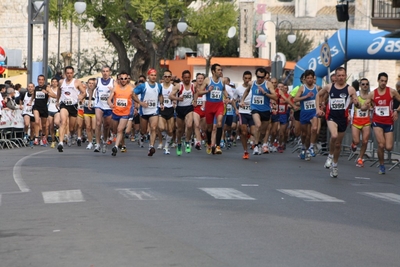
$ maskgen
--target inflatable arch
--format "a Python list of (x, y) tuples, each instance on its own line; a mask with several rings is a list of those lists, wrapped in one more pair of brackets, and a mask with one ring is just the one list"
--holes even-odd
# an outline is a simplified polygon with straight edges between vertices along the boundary
[[(391, 32), (381, 31), (358, 30), (348, 29), (348, 60), (355, 59), (379, 59), (400, 60), (400, 38), (385, 38), (384, 36)], [(296, 86), (300, 84), (300, 77), (303, 72), (308, 69), (312, 69), (315, 71), (317, 78), (317, 84), (321, 84), (322, 80), (327, 74), (327, 68), (321, 63), (320, 56), (321, 45), (297, 62), (294, 73), (294, 78), (293, 85)], [(331, 62), (330, 66), (331, 72), (344, 63), (345, 50), (345, 29), (341, 29), (326, 41), (329, 45), (331, 54)]]

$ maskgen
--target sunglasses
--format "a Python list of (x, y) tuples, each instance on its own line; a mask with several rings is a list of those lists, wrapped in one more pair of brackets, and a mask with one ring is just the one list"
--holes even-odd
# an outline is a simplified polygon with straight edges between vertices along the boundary
[(257, 76), (256, 75), (257, 79), (262, 79), (266, 77), (267, 76)]
[(164, 75), (164, 78), (171, 78), (172, 76), (171, 75), (167, 76), (169, 75)]
[(119, 80), (128, 80), (130, 78), (119, 78)]
[(361, 83), (362, 87), (363, 86), (367, 85), (368, 87), (369, 83)]

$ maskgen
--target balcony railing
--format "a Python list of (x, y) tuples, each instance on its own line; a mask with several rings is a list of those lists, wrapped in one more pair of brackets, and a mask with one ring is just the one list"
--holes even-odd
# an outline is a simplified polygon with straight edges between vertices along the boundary
[(391, 31), (395, 30), (400, 29), (400, 0), (372, 0), (372, 24), (378, 28)]

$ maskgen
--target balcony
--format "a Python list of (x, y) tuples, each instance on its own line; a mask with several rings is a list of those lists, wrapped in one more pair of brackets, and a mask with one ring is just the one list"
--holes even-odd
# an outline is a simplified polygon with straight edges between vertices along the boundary
[(381, 29), (389, 31), (395, 31), (400, 29), (400, 0), (372, 0), (372, 14), (371, 19), (372, 25)]

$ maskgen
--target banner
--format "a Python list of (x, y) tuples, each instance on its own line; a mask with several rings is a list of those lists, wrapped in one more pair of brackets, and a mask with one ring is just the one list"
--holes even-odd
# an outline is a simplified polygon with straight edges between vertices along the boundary
[(16, 109), (18, 110), (14, 110), (4, 109), (1, 111), (0, 128), (0, 129), (11, 128), (24, 128), (24, 122), (22, 114), (22, 110)]

